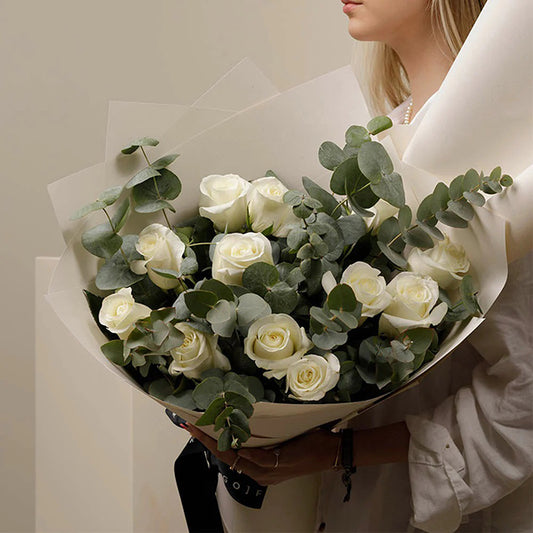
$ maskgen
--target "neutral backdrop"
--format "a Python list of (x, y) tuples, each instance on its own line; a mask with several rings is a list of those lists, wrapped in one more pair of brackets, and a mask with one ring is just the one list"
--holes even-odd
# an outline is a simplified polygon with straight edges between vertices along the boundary
[(0, 153), (2, 184), (0, 235), (1, 324), (2, 328), (0, 388), (0, 531), (13, 533), (35, 531), (35, 440), (34, 257), (61, 255), (63, 245), (46, 192), (47, 183), (103, 160), (108, 100), (118, 100), (189, 104), (241, 58), (248, 56), (283, 90), (350, 62), (351, 42), (339, 0), (153, 0), (95, 0), (86, 3), (79, 0), (0, 0)]

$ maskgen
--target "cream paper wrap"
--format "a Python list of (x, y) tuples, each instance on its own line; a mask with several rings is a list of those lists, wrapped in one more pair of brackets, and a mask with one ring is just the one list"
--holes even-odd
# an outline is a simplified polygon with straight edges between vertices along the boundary
[[(248, 179), (259, 177), (270, 167), (277, 172), (289, 187), (301, 188), (300, 177), (307, 174), (326, 186), (329, 173), (320, 167), (316, 154), (320, 143), (327, 139), (341, 144), (344, 131), (352, 124), (365, 124), (369, 117), (361, 92), (350, 69), (343, 68), (320, 77), (233, 115), (176, 147), (181, 156), (174, 165), (183, 181), (183, 193), (175, 203), (180, 217), (185, 218), (196, 212), (199, 194), (197, 184), (203, 176), (213, 173), (237, 173)], [(256, 404), (251, 423), (252, 436), (246, 446), (264, 446), (284, 441), (326, 422), (347, 419), (414, 384), (477, 328), (482, 320), (475, 318), (461, 325), (444, 343), (433, 361), (413, 375), (407, 384), (393, 393), (362, 402), (334, 404), (274, 404), (263, 402)], [(111, 370), (138, 387), (123, 370), (110, 364), (100, 351), (100, 345), (106, 341), (91, 317), (82, 293), (83, 288), (90, 287), (96, 273), (97, 261), (80, 247), (79, 238), (85, 226), (80, 223), (74, 232), (70, 227), (70, 243), (61, 259), (50, 286), (48, 300), (67, 327), (86, 349)], [(446, 229), (452, 239), (466, 247), (472, 266), (472, 273), (480, 290), (479, 298), (482, 309), (487, 312), (504, 285), (507, 273), (507, 262), (505, 256), (505, 220), (484, 207), (478, 211), (468, 230)], [(416, 141), (415, 128), (401, 129), (397, 127), (383, 140), (403, 177), (408, 199), (412, 205), (432, 189), (438, 179), (406, 162), (405, 153), (413, 153), (412, 144)], [(119, 174), (120, 161), (111, 161), (102, 170), (106, 184), (114, 184)], [(60, 184), (50, 190), (56, 205), (75, 207)], [(190, 422), (195, 422), (201, 414), (155, 400)], [(429, 129), (430, 113), (416, 123)], [(71, 179), (73, 184), (87, 178), (87, 171)], [(531, 190), (530, 180), (519, 179), (520, 186), (524, 182), (527, 191)], [(104, 171), (116, 167), (113, 178), (109, 179)], [(213, 435), (212, 428), (205, 427), (206, 432)], [(85, 195), (82, 203), (92, 197)], [(505, 213), (514, 213), (512, 208)]]

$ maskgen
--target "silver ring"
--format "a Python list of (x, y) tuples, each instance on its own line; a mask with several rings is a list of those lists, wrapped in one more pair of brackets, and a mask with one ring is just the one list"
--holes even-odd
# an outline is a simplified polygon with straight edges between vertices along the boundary
[(279, 464), (279, 458), (281, 451), (282, 450), (278, 447), (273, 449), (273, 452), (275, 456), (275, 463), (273, 467), (273, 469), (274, 469), (278, 468)]
[[(240, 456), (238, 455), (236, 455), (236, 457), (233, 463), (230, 467), (230, 470), (235, 470), (235, 468), (237, 464), (240, 459)], [(239, 473), (242, 473), (238, 471), (236, 471)]]

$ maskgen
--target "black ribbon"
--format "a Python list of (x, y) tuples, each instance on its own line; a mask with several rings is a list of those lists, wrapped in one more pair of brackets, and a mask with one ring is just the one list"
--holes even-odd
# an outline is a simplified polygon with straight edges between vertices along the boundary
[[(234, 500), (245, 506), (256, 509), (261, 509), (267, 487), (260, 485), (248, 476), (239, 473), (217, 459), (205, 446), (195, 439), (191, 438), (175, 462), (174, 471), (178, 490), (181, 500), (188, 528), (190, 533), (213, 533), (224, 532), (215, 493), (219, 471), (222, 477), (227, 491)], [(173, 423), (184, 429), (185, 421), (167, 408), (166, 413)]]

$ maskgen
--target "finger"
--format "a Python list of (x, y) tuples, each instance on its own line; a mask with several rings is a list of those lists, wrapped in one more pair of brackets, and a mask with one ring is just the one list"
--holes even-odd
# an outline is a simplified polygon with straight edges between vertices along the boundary
[(238, 451), (238, 455), (253, 463), (260, 466), (265, 467), (273, 468), (276, 463), (276, 456), (273, 451), (261, 448), (246, 448)]
[(198, 440), (216, 457), (228, 465), (232, 465), (236, 458), (236, 454), (234, 451), (230, 450), (223, 452), (219, 451), (217, 445), (217, 441), (209, 436), (192, 424), (188, 424), (187, 428), (191, 435)]

